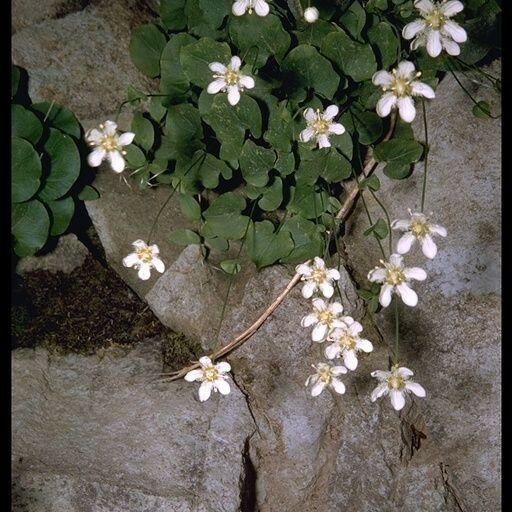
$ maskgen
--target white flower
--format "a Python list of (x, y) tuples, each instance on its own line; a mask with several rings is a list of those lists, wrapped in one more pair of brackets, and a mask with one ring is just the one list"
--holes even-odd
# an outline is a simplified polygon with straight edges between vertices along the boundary
[(401, 61), (398, 65), (397, 69), (393, 69), (391, 73), (384, 70), (380, 70), (373, 75), (372, 80), (373, 84), (381, 87), (385, 93), (379, 100), (376, 106), (376, 112), (381, 117), (385, 117), (389, 115), (392, 108), (398, 108), (400, 116), (404, 121), (409, 123), (414, 120), (416, 113), (413, 96), (422, 96), (426, 98), (431, 99), (435, 97), (433, 89), (428, 85), (415, 79), (421, 75), (421, 72), (416, 72), (414, 64), (408, 61)]
[(331, 134), (341, 135), (346, 131), (342, 124), (332, 122), (333, 118), (337, 115), (339, 110), (336, 105), (331, 105), (326, 108), (324, 112), (321, 114), (318, 108), (315, 112), (312, 108), (306, 108), (303, 114), (307, 122), (307, 127), (299, 133), (299, 139), (303, 142), (307, 142), (315, 137), (319, 148), (330, 147), (329, 136)]
[(347, 373), (347, 369), (343, 366), (330, 366), (329, 364), (320, 363), (311, 366), (316, 370), (315, 374), (309, 376), (305, 383), (305, 387), (312, 383), (311, 396), (318, 396), (323, 391), (325, 387), (328, 387), (339, 394), (344, 394), (346, 389), (345, 385), (337, 378), (339, 375)]
[(115, 172), (120, 173), (125, 169), (125, 161), (123, 157), (126, 153), (121, 147), (129, 145), (133, 142), (135, 134), (131, 132), (126, 132), (120, 135), (117, 132), (117, 125), (114, 121), (107, 120), (104, 124), (100, 124), (98, 128), (94, 128), (88, 131), (85, 136), (87, 142), (90, 146), (95, 148), (88, 156), (88, 162), (91, 167), (98, 167), (106, 157)]
[(343, 308), (342, 304), (335, 302), (328, 304), (322, 299), (317, 298), (312, 301), (314, 312), (302, 318), (301, 325), (305, 327), (315, 326), (312, 331), (312, 340), (316, 342), (320, 342), (324, 341), (331, 330), (336, 327), (340, 327), (344, 325), (340, 318)]
[(399, 220), (394, 220), (391, 224), (392, 229), (406, 232), (399, 240), (397, 244), (397, 252), (400, 254), (406, 254), (417, 239), (421, 245), (423, 254), (428, 258), (433, 259), (437, 253), (437, 247), (431, 235), (439, 235), (445, 237), (447, 236), (447, 230), (442, 226), (428, 222), (428, 218), (422, 213), (412, 213), (409, 208), (411, 219)]
[(240, 16), (244, 15), (247, 10), (252, 15), (253, 8), (258, 16), (266, 16), (269, 12), (270, 8), (268, 4), (265, 0), (238, 0), (233, 3), (232, 9), (232, 13), (236, 16)]
[(427, 275), (423, 269), (417, 267), (405, 268), (403, 264), (403, 257), (399, 254), (392, 254), (388, 262), (381, 261), (383, 267), (376, 267), (368, 273), (368, 279), (373, 282), (382, 283), (379, 298), (380, 303), (384, 308), (390, 305), (392, 293), (396, 293), (407, 306), (416, 306), (418, 299), (416, 292), (409, 287), (409, 281), (413, 279), (422, 281), (426, 279)]
[(324, 297), (329, 298), (334, 294), (334, 289), (331, 283), (334, 280), (339, 280), (341, 276), (337, 269), (326, 269), (324, 260), (316, 256), (312, 264), (301, 264), (296, 267), (296, 272), (302, 276), (301, 280), (306, 282), (302, 289), (302, 294), (304, 298), (311, 298), (315, 292), (320, 291)]
[(416, 0), (414, 5), (419, 11), (422, 17), (404, 26), (402, 32), (403, 38), (407, 40), (414, 39), (411, 43), (411, 50), (415, 50), (421, 46), (426, 46), (427, 53), (432, 57), (438, 57), (444, 48), (449, 55), (456, 56), (460, 54), (460, 46), (456, 43), (464, 43), (467, 39), (466, 31), (459, 25), (450, 18), (462, 11), (464, 7), (460, 1), (455, 0), (436, 2), (429, 0)]
[(390, 395), (391, 403), (394, 409), (398, 411), (404, 407), (405, 403), (405, 395), (411, 392), (420, 397), (426, 397), (426, 390), (419, 384), (409, 379), (414, 374), (411, 370), (405, 367), (399, 367), (395, 364), (390, 371), (382, 371), (378, 370), (371, 373), (371, 376), (377, 378), (379, 382), (378, 386), (374, 389), (371, 395), (371, 401), (374, 402), (382, 396)]
[(159, 249), (157, 245), (148, 246), (143, 240), (137, 240), (132, 243), (136, 251), (123, 258), (122, 262), (125, 267), (133, 267), (138, 270), (138, 277), (143, 280), (146, 280), (150, 278), (150, 273), (152, 268), (155, 268), (158, 272), (163, 273), (165, 269), (165, 266), (162, 260), (158, 257), (159, 253)]
[(226, 379), (229, 378), (225, 374), (231, 370), (231, 366), (226, 362), (221, 362), (214, 365), (209, 357), (204, 356), (198, 360), (202, 368), (189, 371), (185, 376), (185, 380), (189, 382), (198, 381), (202, 382), (199, 388), (199, 400), (202, 402), (207, 400), (210, 396), (212, 391), (219, 391), (222, 395), (226, 395), (230, 393), (230, 386)]
[(318, 20), (319, 16), (319, 12), (317, 8), (313, 7), (309, 7), (304, 10), (304, 19), (309, 23), (313, 23)]
[(230, 63), (226, 66), (218, 62), (209, 63), (209, 69), (215, 73), (212, 77), (216, 79), (208, 85), (207, 92), (210, 94), (215, 94), (221, 91), (227, 93), (229, 103), (234, 106), (240, 101), (240, 93), (245, 88), (250, 89), (254, 87), (255, 83), (253, 78), (247, 75), (243, 75), (239, 71), (241, 64), (241, 59), (237, 56), (232, 56)]
[(355, 370), (358, 364), (357, 353), (361, 351), (368, 353), (373, 350), (373, 345), (368, 339), (362, 339), (359, 335), (363, 330), (362, 325), (351, 317), (347, 316), (341, 318), (344, 324), (341, 328), (336, 328), (328, 335), (327, 340), (334, 342), (325, 348), (325, 356), (329, 359), (333, 359), (337, 357), (343, 357), (344, 365), (350, 370)]

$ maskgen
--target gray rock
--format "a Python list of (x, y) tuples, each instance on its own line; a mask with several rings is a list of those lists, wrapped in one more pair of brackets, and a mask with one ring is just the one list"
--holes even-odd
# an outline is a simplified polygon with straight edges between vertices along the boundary
[[(439, 252), (435, 259), (428, 262), (417, 247), (405, 257), (408, 265), (424, 267), (428, 274), (427, 282), (413, 284), (421, 298), (416, 308), (401, 307), (401, 355), (403, 362), (417, 372), (417, 379), (427, 388), (428, 396), (424, 403), (426, 421), (443, 455), (443, 463), (449, 466), (470, 510), (500, 510), (500, 443), (501, 365), (500, 348), (501, 202), (500, 197), (501, 161), (501, 120), (475, 118), (471, 112), (472, 104), (451, 76), (447, 76), (438, 87), (435, 100), (428, 103), (427, 113), (430, 147), (426, 212), (434, 211), (434, 221), (448, 228), (448, 238), (437, 237)], [(347, 225), (346, 248), (358, 282), (365, 288), (369, 285), (365, 275), (377, 262), (375, 242), (362, 235), (368, 224), (360, 203)], [(417, 209), (420, 204), (423, 164), (419, 163), (410, 179), (402, 181), (390, 180), (377, 170), (382, 186), (379, 196), (389, 210), (392, 218), (407, 218), (406, 208)], [(460, 76), (464, 84), (477, 99), (490, 101), (493, 112), (501, 112), (500, 98), (492, 89), (480, 87)], [(385, 339), (393, 340), (393, 313), (390, 308), (378, 314), (378, 322)], [(383, 214), (369, 195), (366, 201), (375, 220)], [(423, 122), (420, 114), (412, 125), (418, 138), (423, 138)], [(500, 62), (496, 60), (488, 72), (500, 76)]]
[(56, 247), (49, 253), (39, 257), (32, 256), (20, 259), (16, 267), (16, 272), (19, 274), (41, 270), (48, 271), (53, 273), (62, 272), (69, 274), (75, 269), (81, 266), (89, 254), (89, 250), (82, 244), (73, 233), (59, 237)]
[(196, 397), (198, 385), (184, 382), (164, 383), (155, 380), (161, 369), (161, 354), (157, 340), (147, 340), (123, 357), (105, 357), (70, 355), (63, 357), (50, 356), (43, 348), (14, 350), (12, 360), (12, 402), (13, 406), (12, 447), (15, 510), (84, 512), (91, 511), (152, 511), (237, 512), (246, 482), (245, 444), (255, 430), (244, 397), (233, 383), (228, 399), (215, 393), (208, 402), (200, 403)]

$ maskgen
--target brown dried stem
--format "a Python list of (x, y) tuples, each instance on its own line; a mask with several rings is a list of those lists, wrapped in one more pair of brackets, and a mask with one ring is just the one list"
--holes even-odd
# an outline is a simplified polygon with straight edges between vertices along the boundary
[[(301, 275), (296, 273), (286, 287), (274, 301), (264, 311), (253, 324), (231, 341), (217, 350), (211, 353), (209, 357), (214, 360), (226, 355), (236, 348), (240, 346), (251, 337), (283, 301), (295, 285), (300, 281)], [(351, 210), (359, 193), (359, 189), (357, 181), (353, 178), (346, 186), (346, 196), (342, 207), (336, 215), (336, 219), (343, 220), (347, 217)], [(183, 368), (177, 371), (161, 375), (167, 381), (173, 381), (183, 378), (190, 371), (200, 367), (199, 362), (195, 362), (190, 365)], [(362, 172), (365, 177), (369, 177), (376, 168), (378, 162), (369, 153), (366, 164), (364, 166)], [(389, 130), (383, 140), (385, 141), (391, 138), (396, 122), (396, 111), (394, 111), (391, 117)]]

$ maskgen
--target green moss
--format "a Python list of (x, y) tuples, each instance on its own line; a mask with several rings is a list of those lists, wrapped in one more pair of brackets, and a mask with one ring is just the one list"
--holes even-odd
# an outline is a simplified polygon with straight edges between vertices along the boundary
[(172, 371), (177, 370), (188, 364), (193, 360), (197, 360), (203, 352), (200, 342), (198, 340), (189, 338), (182, 334), (168, 331), (163, 338), (162, 345), (162, 355), (165, 371)]

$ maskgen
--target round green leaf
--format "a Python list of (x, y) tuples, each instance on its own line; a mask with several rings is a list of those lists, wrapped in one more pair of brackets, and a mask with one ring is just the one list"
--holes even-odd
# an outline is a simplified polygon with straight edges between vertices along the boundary
[(146, 157), (144, 153), (138, 146), (134, 144), (129, 145), (124, 147), (124, 152), (126, 150), (125, 159), (130, 168), (135, 169), (142, 167), (146, 164)]
[(55, 200), (67, 193), (78, 177), (80, 172), (80, 158), (78, 150), (74, 142), (69, 135), (64, 134), (57, 129), (51, 128), (49, 137), (45, 144), (44, 148), (49, 158), (50, 164), (49, 173), (42, 189), (38, 196), (45, 201)]
[(228, 274), (233, 275), (239, 273), (241, 270), (241, 265), (239, 261), (240, 260), (236, 260), (231, 259), (227, 260), (224, 260), (220, 262), (220, 267)]
[(282, 226), (281, 231), (289, 232), (294, 243), (294, 247), (292, 251), (287, 257), (281, 258), (282, 263), (301, 263), (307, 260), (323, 253), (324, 243), (324, 239), (321, 232), (322, 226), (298, 216), (295, 216), (286, 220)]
[(33, 144), (37, 144), (43, 132), (43, 126), (35, 114), (22, 106), (14, 103), (11, 107), (11, 135), (14, 137), (18, 137), (26, 139)]
[(48, 123), (52, 126), (78, 139), (80, 138), (81, 131), (80, 130), (80, 125), (74, 114), (66, 108), (57, 104), (52, 104), (48, 102), (40, 102), (32, 105), (32, 108), (42, 113), (46, 118)]
[(27, 141), (17, 137), (13, 137), (11, 143), (11, 184), (12, 202), (19, 203), (28, 200), (36, 193), (40, 185), (40, 179), (42, 171), (41, 162), (37, 153), (31, 144)]
[(185, 95), (189, 89), (190, 85), (189, 80), (183, 72), (181, 67), (180, 56), (181, 48), (195, 42), (195, 38), (186, 33), (180, 33), (171, 36), (170, 40), (166, 45), (162, 53), (160, 62), (161, 66), (161, 72), (160, 89), (162, 93), (169, 95), (170, 99)]
[(166, 38), (154, 24), (146, 24), (135, 27), (132, 31), (129, 49), (132, 61), (137, 68), (148, 77), (153, 78), (157, 77), (160, 73), (160, 58), (163, 50), (166, 44)]
[(80, 192), (78, 195), (78, 199), (82, 201), (91, 201), (99, 198), (100, 196), (99, 192), (93, 187), (89, 185), (86, 185)]
[(203, 13), (203, 17), (207, 20), (211, 27), (215, 28), (219, 28), (222, 24), (225, 17), (231, 13), (232, 0), (199, 0), (198, 4)]
[(185, 6), (188, 0), (160, 0), (160, 17), (167, 29), (177, 31), (185, 29), (187, 25), (187, 18), (185, 14)]
[(249, 139), (244, 143), (239, 159), (241, 172), (243, 177), (248, 184), (260, 187), (265, 185), (268, 181), (268, 173), (272, 168), (275, 162), (276, 158), (275, 152), (271, 149), (265, 148), (257, 145)]
[(180, 229), (172, 232), (169, 236), (170, 241), (176, 244), (185, 246), (193, 244), (200, 244), (201, 240), (200, 236), (195, 232), (189, 229)]
[(379, 69), (387, 69), (397, 61), (397, 55), (399, 47), (399, 40), (395, 34), (389, 23), (384, 22), (380, 22), (368, 29), (368, 37), (380, 61)]
[(254, 222), (248, 231), (246, 244), (248, 253), (252, 260), (259, 268), (270, 265), (281, 259), (289, 255), (293, 249), (294, 245), (293, 241), (289, 232), (281, 230), (276, 233), (274, 226), (269, 220), (258, 222)]
[(37, 200), (27, 202), (14, 205), (11, 220), (11, 232), (14, 237), (14, 249), (16, 254), (21, 257), (29, 256), (34, 254), (43, 247), (48, 238), (50, 225), (50, 219), (47, 211), (43, 204)]
[(145, 118), (141, 112), (135, 112), (133, 116), (131, 127), (133, 133), (135, 133), (135, 142), (143, 148), (143, 149), (148, 150), (153, 146), (154, 140), (154, 131), (153, 124), (146, 118)]
[(272, 185), (266, 189), (262, 197), (258, 202), (259, 207), (263, 210), (268, 211), (274, 211), (279, 207), (283, 200), (282, 179), (276, 176)]
[(179, 199), (181, 210), (184, 216), (188, 219), (194, 221), (201, 219), (201, 208), (198, 202), (191, 196), (182, 194)]
[(382, 142), (375, 147), (374, 154), (377, 161), (382, 162), (392, 162), (402, 164), (410, 164), (419, 160), (423, 152), (423, 146), (415, 140), (407, 139), (392, 139), (392, 140)]
[(51, 216), (51, 227), (50, 234), (53, 236), (57, 236), (65, 232), (69, 225), (73, 216), (75, 209), (75, 204), (72, 197), (66, 197), (66, 198), (54, 201), (48, 201), (46, 204), (50, 210)]

